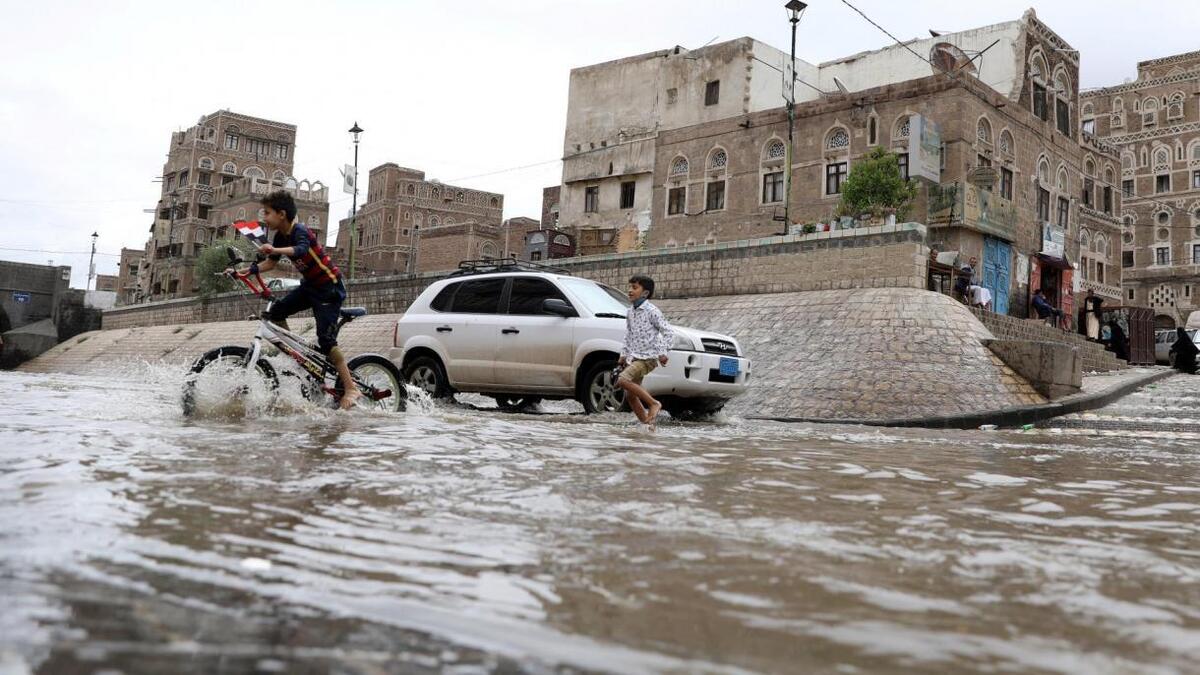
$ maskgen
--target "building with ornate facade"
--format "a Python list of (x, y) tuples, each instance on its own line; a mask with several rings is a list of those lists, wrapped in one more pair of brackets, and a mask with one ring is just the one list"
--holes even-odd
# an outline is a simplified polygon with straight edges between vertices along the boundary
[(259, 198), (274, 189), (289, 189), (301, 203), (301, 221), (315, 228), (322, 242), (328, 215), (327, 189), (318, 182), (296, 181), (292, 176), (296, 126), (222, 110), (202, 117), (191, 129), (173, 133), (162, 175), (162, 191), (143, 256), (141, 301), (193, 296), (199, 289), (193, 272), (196, 256), (215, 240), (232, 235), (231, 224), (236, 220), (257, 217)]
[[(499, 257), (503, 244), (501, 233), (503, 195), (450, 185), (426, 179), (423, 171), (386, 163), (370, 170), (365, 203), (360, 207), (354, 229), (354, 274), (359, 276), (384, 275), (453, 269), (462, 259)], [(350, 218), (341, 220), (337, 240), (338, 263), (348, 270), (351, 241)]]
[[(1030, 10), (1021, 19), (862, 53), (820, 65), (798, 64), (797, 102), (788, 214), (792, 229), (845, 225), (835, 217), (845, 179), (868, 153), (878, 148), (895, 153), (903, 177), (918, 181), (918, 198), (907, 218), (929, 223), (932, 243), (943, 251), (957, 251), (962, 262), (978, 258), (977, 279), (992, 292), (995, 310), (1026, 317), (1032, 292), (1041, 287), (1072, 316), (1077, 301), (1089, 288), (1115, 302), (1120, 298), (1120, 195), (1101, 184), (1100, 177), (1114, 173), (1119, 165), (1113, 149), (1079, 131), (1078, 53)], [(778, 106), (758, 111), (747, 109), (696, 124), (659, 129), (653, 138), (650, 220), (645, 247), (670, 247), (763, 237), (784, 232), (787, 110)], [(610, 242), (592, 241), (580, 230), (579, 251), (585, 255)]]
[(1200, 308), (1200, 199), (1200, 50), (1137, 63), (1137, 80), (1085, 92), (1081, 98), (1084, 133), (1101, 139), (1119, 152), (1119, 168), (1114, 175), (1104, 174), (1105, 185), (1124, 194), (1123, 230), (1121, 236), (1124, 302), (1154, 308), (1157, 327), (1168, 328), (1184, 325), (1190, 314)]

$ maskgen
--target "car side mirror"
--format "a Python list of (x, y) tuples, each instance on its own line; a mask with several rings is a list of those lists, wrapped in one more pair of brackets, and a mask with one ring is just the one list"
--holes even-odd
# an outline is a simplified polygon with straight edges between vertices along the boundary
[(578, 316), (578, 312), (562, 299), (554, 298), (544, 299), (542, 306), (543, 312), (560, 316), (566, 318)]

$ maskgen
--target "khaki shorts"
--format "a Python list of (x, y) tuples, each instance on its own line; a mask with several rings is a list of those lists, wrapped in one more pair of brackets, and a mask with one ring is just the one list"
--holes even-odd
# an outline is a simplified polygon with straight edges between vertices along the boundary
[(651, 373), (658, 365), (658, 359), (639, 359), (631, 361), (619, 375), (619, 379), (625, 379), (640, 384), (645, 376)]

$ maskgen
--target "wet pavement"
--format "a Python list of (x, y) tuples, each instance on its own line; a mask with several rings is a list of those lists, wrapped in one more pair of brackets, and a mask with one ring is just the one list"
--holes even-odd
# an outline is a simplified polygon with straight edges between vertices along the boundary
[(131, 367), (102, 376), (0, 372), (0, 673), (149, 672), (622, 672), (1022, 672), (1192, 673), (1200, 656), (1200, 443), (1196, 435), (1200, 377), (1173, 377), (1094, 413), (1059, 418), (1031, 431), (938, 431), (722, 420), (706, 423), (664, 422), (653, 435), (634, 425), (631, 415), (513, 414), (419, 401), (407, 415), (345, 414), (311, 408), (290, 398), (280, 410), (219, 404), (195, 421), (180, 416), (176, 369)]

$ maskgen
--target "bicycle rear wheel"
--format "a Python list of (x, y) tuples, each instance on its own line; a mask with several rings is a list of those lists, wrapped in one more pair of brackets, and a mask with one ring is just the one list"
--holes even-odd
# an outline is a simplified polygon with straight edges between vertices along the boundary
[[(400, 372), (390, 360), (378, 354), (362, 354), (351, 359), (348, 364), (352, 376), (362, 395), (357, 405), (364, 407), (390, 412), (402, 412), (406, 410), (407, 392)], [(342, 388), (339, 382), (337, 389), (340, 400)]]
[(252, 369), (246, 368), (251, 350), (240, 346), (224, 346), (212, 350), (197, 358), (184, 381), (182, 402), (184, 416), (194, 415), (197, 410), (210, 404), (224, 404), (232, 400), (251, 401), (261, 400), (266, 407), (272, 404), (278, 389), (278, 378), (273, 367), (265, 359), (259, 358)]

